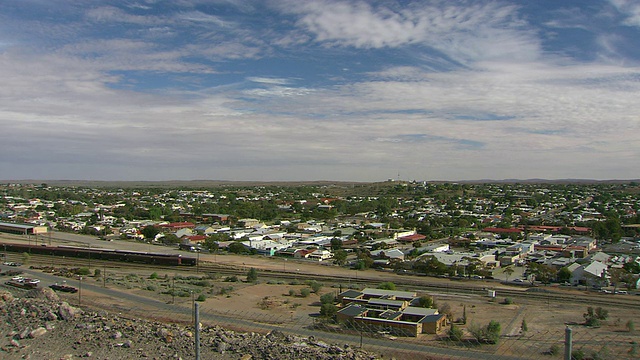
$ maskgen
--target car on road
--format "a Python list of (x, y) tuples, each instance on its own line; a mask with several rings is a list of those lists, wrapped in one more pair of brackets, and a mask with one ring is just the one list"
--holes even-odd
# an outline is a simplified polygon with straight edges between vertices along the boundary
[(513, 282), (520, 283), (524, 282), (523, 281), (522, 279), (518, 278), (517, 278), (513, 280)]

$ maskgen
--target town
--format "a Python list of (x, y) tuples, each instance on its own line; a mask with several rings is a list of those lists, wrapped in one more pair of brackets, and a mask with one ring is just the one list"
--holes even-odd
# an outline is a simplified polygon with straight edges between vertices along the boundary
[(361, 270), (375, 268), (407, 274), (484, 279), (498, 278), (515, 283), (557, 283), (567, 286), (583, 286), (607, 292), (627, 292), (637, 289), (640, 267), (640, 206), (638, 183), (442, 183), (389, 181), (383, 183), (363, 184), (321, 184), (244, 186), (230, 185), (196, 189), (174, 189), (166, 187), (128, 188), (50, 186), (46, 184), (4, 184), (1, 188), (0, 219), (5, 225), (26, 224), (48, 229), (94, 235), (106, 241), (126, 239), (177, 247), (186, 251), (288, 257), (329, 263)]

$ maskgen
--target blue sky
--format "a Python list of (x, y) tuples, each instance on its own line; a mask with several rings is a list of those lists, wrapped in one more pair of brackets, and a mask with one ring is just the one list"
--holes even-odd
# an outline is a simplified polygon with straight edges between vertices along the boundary
[(178, 180), (323, 180), (378, 181), (399, 177), (403, 180), (447, 180), (548, 178), (640, 179), (640, 2), (634, 0), (440, 1), (238, 1), (234, 0), (110, 1), (0, 0), (0, 179)]

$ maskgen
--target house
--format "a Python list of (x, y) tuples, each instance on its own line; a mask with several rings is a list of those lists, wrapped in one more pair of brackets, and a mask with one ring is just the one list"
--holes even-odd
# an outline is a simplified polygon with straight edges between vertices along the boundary
[(400, 250), (396, 248), (395, 249), (391, 249), (381, 250), (371, 251), (370, 253), (372, 257), (381, 258), (383, 257), (387, 259), (393, 259), (397, 260), (404, 261), (405, 257), (405, 254)]
[(607, 265), (598, 261), (593, 261), (587, 264), (581, 265), (572, 272), (571, 281), (572, 285), (580, 285), (600, 287), (601, 286), (607, 286), (608, 282)]
[(309, 260), (310, 259), (311, 259), (319, 261), (327, 260), (333, 257), (333, 253), (331, 251), (323, 249), (317, 249), (308, 255)]
[(338, 299), (343, 307), (336, 315), (336, 320), (340, 323), (350, 325), (359, 325), (374, 331), (386, 331), (395, 335), (416, 337), (422, 334), (438, 334), (447, 324), (447, 318), (443, 314), (439, 314), (437, 309), (416, 307), (410, 305), (416, 302), (417, 296), (416, 292), (396, 291), (366, 288), (360, 291), (356, 290), (348, 290), (338, 295)]
[(413, 234), (395, 238), (400, 243), (404, 243), (404, 244), (408, 243), (412, 243), (426, 239), (426, 237), (427, 236), (415, 233)]
[(242, 219), (238, 220), (238, 225), (243, 227), (246, 228), (252, 228), (257, 225), (260, 224), (260, 221), (256, 219), (246, 218), (244, 219)]

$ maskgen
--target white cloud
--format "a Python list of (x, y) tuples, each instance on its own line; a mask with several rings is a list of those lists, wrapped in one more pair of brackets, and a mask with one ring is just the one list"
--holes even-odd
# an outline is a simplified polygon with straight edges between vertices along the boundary
[(624, 24), (631, 26), (640, 27), (640, 3), (634, 0), (609, 0), (618, 10), (625, 15)]
[(293, 12), (300, 17), (298, 21), (299, 26), (314, 34), (317, 41), (342, 46), (352, 46), (358, 48), (392, 48), (414, 44), (418, 44), (434, 48), (456, 61), (466, 63), (483, 60), (496, 59), (532, 60), (540, 56), (539, 41), (533, 32), (527, 28), (527, 24), (518, 17), (517, 7), (501, 5), (497, 3), (466, 3), (458, 7), (446, 1), (433, 6), (419, 2), (400, 10), (395, 10), (385, 7), (375, 7), (366, 2), (327, 1), (303, 2), (295, 1), (282, 6), (283, 11)]

